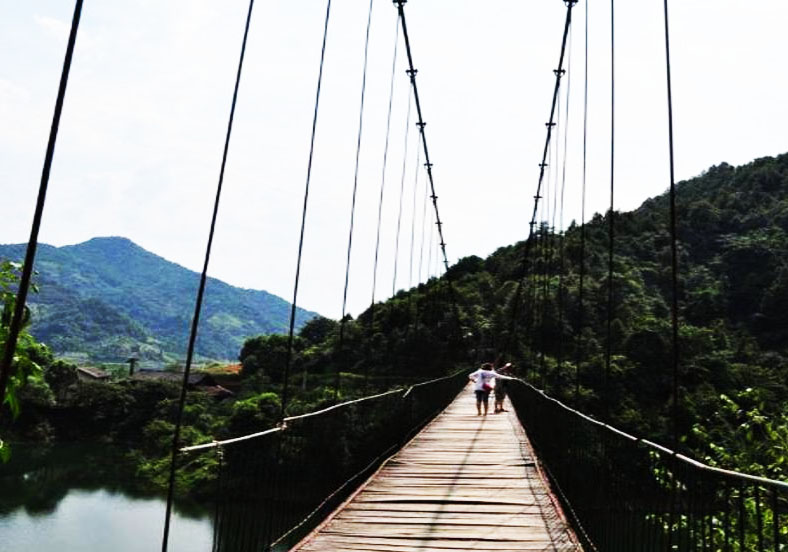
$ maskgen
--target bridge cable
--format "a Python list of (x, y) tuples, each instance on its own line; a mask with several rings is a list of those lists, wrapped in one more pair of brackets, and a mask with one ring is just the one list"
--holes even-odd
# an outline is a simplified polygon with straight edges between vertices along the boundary
[[(668, 0), (664, 0), (665, 49), (666, 53), (666, 79), (667, 91), (670, 171), (670, 222), (671, 244), (671, 285), (672, 289), (671, 308), (672, 366), (673, 375), (672, 394), (673, 449), (678, 452), (679, 438), (678, 416), (679, 344), (678, 319), (678, 257), (676, 211), (676, 196), (672, 94), (669, 29)], [(669, 516), (669, 522), (672, 526), (676, 511), (676, 487), (677, 483), (674, 477)], [(672, 546), (673, 535), (671, 531), (668, 544)], [(758, 502), (756, 486), (756, 503)], [(776, 516), (777, 509), (775, 506), (774, 511)], [(775, 534), (775, 544), (777, 539)]]
[(572, 19), (572, 10), (578, 0), (565, 0), (567, 10), (559, 59), (558, 68), (555, 73), (556, 80), (551, 105), (550, 119), (547, 125), (547, 134), (541, 162), (539, 166), (540, 170), (533, 210), (529, 227), (529, 235), (524, 245), (519, 278), (512, 304), (509, 334), (509, 350), (514, 348), (519, 307), (524, 281), (527, 276), (531, 250), (536, 239), (534, 227), (535, 226), (547, 164), (547, 158), (551, 142), (553, 127), (561, 81), (563, 65), (566, 52), (568, 34)]
[(398, 214), (396, 232), (394, 254), (394, 265), (392, 287), (392, 298), (396, 293), (396, 286), (398, 269), (399, 247), (402, 213), (402, 205), (406, 172), (408, 149), (408, 140), (410, 132), (410, 127), (412, 100), (412, 96), (408, 95), (408, 106), (406, 116), (406, 121), (401, 179)]
[(288, 343), (282, 389), (280, 418), (284, 419), (288, 398), (289, 371), (291, 367), (294, 336), (294, 332), (297, 298), (303, 248), (309, 189), (310, 184), (317, 122), (321, 87), (325, 57), (327, 35), (330, 16), (331, 0), (327, 0), (327, 4), (321, 53), (312, 126), (303, 205), (297, 260), (294, 289), (289, 325)]
[[(416, 299), (416, 303), (413, 315), (413, 327), (414, 331), (418, 331), (419, 327), (419, 320), (422, 311), (420, 306), (423, 302), (422, 291), (426, 294), (426, 286), (423, 290), (419, 289), (424, 280), (422, 275), (422, 271), (424, 262), (424, 239), (427, 233), (427, 202), (429, 198), (429, 193), (427, 189), (427, 182), (425, 178), (424, 183), (424, 193), (421, 210), (421, 227), (419, 235), (419, 261), (416, 271), (416, 286), (419, 291)], [(418, 165), (415, 170), (419, 170)], [(407, 299), (410, 300), (410, 294)], [(414, 190), (414, 194), (418, 191)], [(414, 218), (415, 216), (415, 208), (414, 210)]]
[[(427, 233), (426, 228), (427, 210), (429, 195), (426, 179), (424, 180), (424, 191), (422, 204), (421, 225), (420, 235), (419, 256), (417, 272), (417, 286), (427, 282), (429, 278), (424, 279), (423, 274), (424, 248), (425, 238)], [(420, 315), (421, 311), (420, 304), (424, 303), (421, 291), (420, 291), (416, 301), (414, 317), (414, 330), (418, 330)], [(427, 290), (426, 285), (423, 289), (426, 297)]]
[[(414, 255), (415, 239), (417, 204), (417, 198), (419, 179), (419, 173), (420, 167), (418, 151), (417, 149), (417, 156), (414, 174), (413, 196), (411, 216), (411, 234), (410, 253), (409, 272), (408, 287), (410, 291), (408, 294), (408, 312), (413, 317), (412, 298), (414, 294), (413, 285), (413, 273)], [(406, 336), (408, 333), (408, 329), (410, 325), (406, 326)], [(414, 322), (415, 325), (415, 317)]]
[(673, 402), (672, 406), (674, 450), (678, 450), (679, 432), (678, 424), (679, 362), (678, 284), (678, 259), (677, 236), (676, 205), (675, 167), (674, 158), (674, 138), (670, 49), (669, 33), (668, 0), (664, 0), (666, 64), (669, 139), (670, 175), (670, 206), (672, 293), (671, 311), (672, 327), (673, 393)]
[(431, 213), (430, 218), (430, 232), (428, 242), (428, 249), (427, 272), (427, 280), (433, 277), (433, 250), (435, 249), (434, 232), (435, 225), (433, 223), (434, 214)]
[(344, 355), (344, 337), (346, 321), (347, 296), (348, 292), (353, 233), (359, 170), (359, 165), (362, 137), (368, 61), (368, 51), (372, 12), (374, 0), (370, 0), (366, 28), (360, 104), (357, 140), (355, 159), (354, 178), (351, 207), (350, 222), (348, 239), (347, 256), (343, 296), (342, 311), (340, 320), (338, 349), (340, 358), (336, 369), (334, 390), (335, 398), (338, 398), (340, 383), (340, 369), (343, 363)]
[(215, 231), (221, 194), (239, 88), (254, 0), (250, 0), (246, 18), (243, 38), (225, 139), (219, 176), (206, 248), (203, 268), (200, 279), (191, 326), (183, 377), (178, 404), (175, 427), (173, 436), (168, 485), (167, 500), (162, 543), (162, 552), (167, 552), (170, 524), (174, 498), (176, 462), (180, 445), (180, 434), (186, 397), (186, 393), (194, 352), (202, 305), (207, 279), (207, 273)]
[(559, 259), (558, 282), (558, 333), (559, 337), (556, 364), (556, 369), (559, 376), (563, 362), (563, 348), (564, 330), (563, 326), (564, 302), (565, 245), (564, 212), (564, 196), (566, 184), (566, 174), (568, 153), (568, 142), (570, 123), (570, 106), (572, 75), (572, 46), (572, 35), (570, 28), (569, 45), (569, 51), (567, 63), (567, 72), (566, 101), (564, 131), (564, 140), (559, 210)]
[[(608, 215), (608, 229), (609, 239), (608, 243), (607, 322), (605, 361), (605, 367), (603, 375), (603, 407), (605, 423), (610, 423), (611, 417), (612, 403), (610, 393), (611, 364), (612, 350), (612, 324), (614, 303), (613, 286), (614, 267), (613, 262), (615, 231), (614, 201), (615, 181), (615, 12), (614, 8), (615, 0), (611, 0), (611, 43), (611, 112), (610, 171), (610, 205)], [(606, 471), (602, 474), (601, 489), (601, 501), (609, 509), (610, 499), (612, 492), (609, 475)], [(602, 454), (605, 462), (608, 462), (608, 436), (602, 440)], [(610, 527), (607, 522), (602, 530), (606, 537)]]
[(615, 0), (611, 0), (611, 140), (610, 163), (610, 204), (608, 216), (608, 269), (607, 328), (605, 361), (604, 384), (604, 395), (605, 420), (610, 422), (610, 381), (612, 346), (612, 325), (614, 302), (613, 284), (614, 270), (613, 262), (615, 234), (614, 196), (615, 186), (615, 51), (615, 21), (614, 4)]
[[(415, 229), (417, 202), (417, 196), (419, 179), (420, 161), (420, 152), (417, 147), (416, 163), (414, 175), (413, 196), (411, 216), (411, 231), (410, 254), (409, 270), (408, 289), (410, 290), (407, 296), (407, 308), (409, 317), (411, 317), (415, 326), (416, 322), (412, 304), (413, 296), (415, 292), (413, 288), (413, 265), (414, 257)], [(406, 326), (406, 341), (409, 334), (411, 325), (409, 320)]]
[(561, 111), (560, 94), (559, 90), (559, 101), (557, 106), (556, 123), (547, 123), (555, 126), (556, 140), (552, 141), (547, 163), (547, 174), (544, 201), (542, 202), (543, 214), (543, 220), (541, 226), (541, 281), (540, 288), (541, 294), (540, 317), (539, 367), (541, 387), (546, 389), (546, 326), (548, 314), (548, 286), (550, 258), (550, 226), (551, 212), (550, 205), (552, 189), (550, 185), (558, 171), (553, 171), (553, 161), (557, 159), (557, 144), (559, 140)]
[(0, 366), (0, 405), (2, 405), (12, 370), (18, 337), (26, 320), (26, 303), (32, 277), (39, 235), (59, 126), (81, 14), (83, 0), (76, 0), (56, 101), (45, 157), (32, 225), (14, 305), (13, 315), (10, 323)]
[(434, 180), (432, 170), (433, 165), (429, 156), (425, 130), (426, 123), (424, 122), (416, 79), (417, 71), (414, 67), (413, 59), (404, 11), (404, 5), (408, 0), (392, 0), (397, 7), (402, 28), (409, 68), (407, 72), (411, 82), (418, 120), (417, 125), (419, 129), (427, 174), (438, 232), (440, 249), (442, 254), (447, 286), (455, 317), (458, 339), (462, 340), (462, 328), (457, 298), (453, 283), (448, 271), (449, 267), (445, 239), (443, 233), (443, 222), (441, 221), (437, 202), (438, 197), (435, 192)]
[(425, 180), (424, 187), (424, 194), (421, 221), (422, 219), (422, 226), (420, 240), (418, 271), (418, 280), (420, 284), (424, 280), (423, 273), (424, 246), (426, 231), (427, 208), (429, 196), (429, 192), (427, 187), (427, 183)]
[(575, 391), (575, 406), (578, 406), (580, 394), (580, 377), (581, 365), (584, 355), (583, 326), (584, 320), (584, 286), (586, 262), (585, 255), (586, 228), (585, 221), (586, 199), (587, 163), (588, 98), (588, 69), (589, 47), (589, 0), (586, 0), (585, 9), (584, 88), (583, 129), (583, 152), (582, 175), (581, 210), (580, 241), (580, 255), (578, 302), (578, 310), (576, 356)]
[(382, 222), (382, 211), (386, 178), (392, 109), (396, 71), (400, 23), (398, 18), (396, 22), (392, 67), (391, 72), (389, 96), (385, 140), (382, 165), (382, 173), (378, 207), (378, 213), (372, 283), (372, 295), (370, 309), (370, 336), (372, 336), (373, 331), (378, 262), (379, 260), (380, 237)]

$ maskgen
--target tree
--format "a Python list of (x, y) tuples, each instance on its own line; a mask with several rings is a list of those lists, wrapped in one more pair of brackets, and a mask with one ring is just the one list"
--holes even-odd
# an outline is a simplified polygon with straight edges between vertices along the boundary
[[(22, 328), (18, 337), (10, 375), (5, 393), (0, 404), (8, 406), (14, 419), (19, 416), (20, 408), (19, 391), (31, 380), (35, 380), (46, 386), (42, 379), (42, 366), (49, 364), (52, 360), (52, 354), (46, 346), (37, 342), (27, 331), (31, 317), (29, 308), (25, 305), (23, 317)], [(15, 292), (18, 285), (22, 264), (4, 260), (0, 262), (0, 306), (3, 310), (0, 314), (0, 350), (4, 350), (10, 331), (11, 323), (16, 302), (16, 296)], [(0, 460), (5, 461), (10, 457), (10, 447), (0, 437)], [(35, 293), (37, 289), (34, 284), (31, 288)]]
[(63, 400), (71, 389), (78, 383), (77, 367), (61, 360), (57, 360), (45, 368), (43, 375), (46, 382), (55, 394), (58, 400)]
[[(272, 382), (278, 383), (284, 379), (289, 339), (287, 335), (272, 334), (250, 338), (244, 344), (239, 356), (242, 366), (242, 375), (246, 377), (257, 374), (268, 376)], [(303, 350), (304, 340), (296, 336), (293, 345), (294, 353)]]
[(339, 324), (334, 320), (321, 316), (316, 316), (304, 324), (299, 332), (299, 336), (305, 339), (311, 345), (313, 345), (324, 342), (329, 336), (335, 333), (338, 329)]

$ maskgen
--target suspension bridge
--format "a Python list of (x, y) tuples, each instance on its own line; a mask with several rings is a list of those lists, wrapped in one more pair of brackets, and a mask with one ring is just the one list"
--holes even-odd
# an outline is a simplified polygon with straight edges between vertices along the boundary
[[(425, 550), (732, 550), (783, 551), (788, 544), (788, 483), (707, 466), (679, 453), (677, 435), (671, 448), (629, 434), (569, 407), (521, 378), (510, 383), (506, 412), (477, 416), (467, 386), (470, 369), (461, 366), (451, 375), (338, 404), (301, 416), (287, 416), (296, 306), (316, 127), (331, 2), (327, 6), (306, 182), (279, 424), (256, 434), (183, 448), (180, 433), (188, 376), (191, 368), (252, 9), (249, 5), (202, 276), (196, 299), (174, 438), (162, 550), (167, 550), (176, 474), (188, 464), (210, 465), (216, 478), (213, 551), (279, 550)], [(555, 227), (555, 212), (542, 212), (552, 149), (560, 124), (560, 94), (567, 72), (564, 59), (577, 0), (565, 0), (566, 16), (529, 234), (523, 246), (522, 267), (509, 312), (509, 329), (497, 353), (515, 355), (514, 337), (521, 331), (536, 331), (521, 315), (523, 302), (529, 314), (546, 286), (525, 285), (534, 268), (534, 247), (553, 247), (539, 236), (539, 227)], [(50, 134), (32, 230), (0, 374), (0, 395), (7, 387), (32, 274), (51, 165), (82, 6), (77, 0)], [(399, 34), (404, 44), (415, 117), (441, 257), (445, 270), (446, 310), (454, 316), (459, 348), (464, 327), (451, 277), (412, 50), (405, 15), (406, 0), (394, 0)], [(672, 107), (669, 103), (671, 185), (669, 218), (672, 235), (672, 352), (674, 417), (678, 399), (678, 321), (676, 295), (677, 265), (673, 168)], [(608, 312), (613, 311), (614, 183), (611, 170), (611, 204), (609, 213)], [(354, 212), (351, 208), (342, 314), (337, 353), (343, 353)], [(354, 208), (364, 108), (364, 83), (362, 87), (354, 190)], [(665, 35), (668, 93), (670, 103), (670, 57), (667, 4), (665, 0)], [(603, 399), (609, 404), (611, 349), (607, 344)], [(614, 70), (610, 101), (615, 115)], [(615, 27), (611, 25), (611, 54), (613, 63)], [(611, 162), (613, 166), (615, 133), (611, 131)], [(612, 319), (608, 313), (608, 336)]]

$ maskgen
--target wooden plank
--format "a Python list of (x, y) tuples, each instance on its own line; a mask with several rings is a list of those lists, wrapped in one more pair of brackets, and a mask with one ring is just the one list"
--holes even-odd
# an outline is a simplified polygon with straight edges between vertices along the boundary
[(352, 499), (330, 517), (328, 522), (292, 549), (307, 552), (339, 551), (402, 552), (413, 550), (426, 552), (530, 550), (578, 552), (582, 550), (554, 500), (548, 485), (538, 468), (529, 443), (515, 415), (509, 412), (496, 415), (476, 416), (473, 395), (465, 390), (450, 406), (375, 474)]

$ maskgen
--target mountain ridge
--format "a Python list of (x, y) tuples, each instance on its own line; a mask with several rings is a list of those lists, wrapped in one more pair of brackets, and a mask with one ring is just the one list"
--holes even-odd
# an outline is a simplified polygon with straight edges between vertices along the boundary
[[(199, 274), (147, 250), (125, 237), (96, 237), (78, 244), (57, 247), (39, 243), (35, 267), (40, 293), (30, 295), (28, 301), (33, 312), (32, 335), (51, 346), (56, 353), (86, 352), (93, 357), (105, 358), (132, 355), (161, 360), (185, 354), (199, 278)], [(284, 331), (288, 327), (291, 305), (283, 299), (265, 291), (238, 288), (210, 276), (207, 280), (196, 347), (197, 354), (210, 358), (223, 359), (236, 358), (245, 338), (255, 335)], [(25, 244), (0, 244), (0, 259), (21, 260), (24, 256)], [(299, 307), (296, 318), (297, 328), (317, 314)]]

